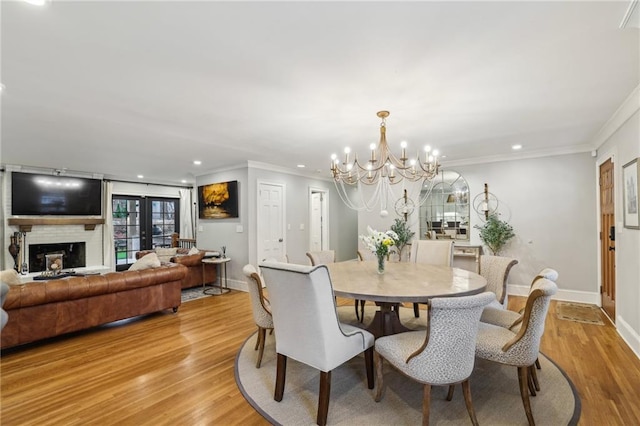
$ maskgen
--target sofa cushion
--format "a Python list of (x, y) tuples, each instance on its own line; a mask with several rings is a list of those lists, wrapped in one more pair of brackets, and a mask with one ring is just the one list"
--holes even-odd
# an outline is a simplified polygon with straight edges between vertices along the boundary
[(200, 250), (198, 249), (195, 246), (193, 247), (189, 250), (187, 254), (189, 255), (198, 254)]
[(0, 273), (0, 281), (10, 285), (20, 285), (23, 283), (22, 282), (19, 276), (18, 272), (13, 269), (8, 269), (1, 272)]
[(166, 263), (170, 261), (171, 257), (175, 256), (177, 252), (177, 248), (156, 248), (155, 251), (160, 261)]
[(148, 269), (153, 268), (157, 268), (161, 266), (161, 262), (156, 253), (149, 253), (137, 260), (129, 269), (131, 271)]

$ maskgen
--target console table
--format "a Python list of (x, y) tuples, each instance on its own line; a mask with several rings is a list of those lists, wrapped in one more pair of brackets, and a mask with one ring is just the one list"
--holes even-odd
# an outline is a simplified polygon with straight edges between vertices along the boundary
[[(221, 295), (229, 292), (230, 290), (227, 284), (227, 263), (231, 261), (231, 258), (226, 257), (222, 258), (203, 258), (202, 261), (203, 288), (203, 293), (210, 295)], [(207, 264), (211, 264), (220, 265), (222, 268), (218, 268), (219, 272), (219, 285), (212, 284), (210, 288), (206, 288), (205, 275), (205, 268)]]
[(454, 243), (453, 251), (453, 266), (459, 268), (478, 273), (480, 273), (480, 257), (482, 254), (482, 245), (471, 245)]

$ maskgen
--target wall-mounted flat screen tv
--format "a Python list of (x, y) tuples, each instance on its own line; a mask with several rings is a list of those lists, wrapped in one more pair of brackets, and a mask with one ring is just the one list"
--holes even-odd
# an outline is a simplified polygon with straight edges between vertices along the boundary
[(12, 172), (12, 215), (102, 215), (102, 181), (97, 179), (80, 178), (67, 176), (55, 176), (16, 172)]

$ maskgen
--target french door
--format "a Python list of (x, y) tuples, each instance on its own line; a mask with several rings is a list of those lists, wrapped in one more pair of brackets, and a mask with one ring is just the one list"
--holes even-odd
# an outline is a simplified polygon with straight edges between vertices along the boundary
[(143, 250), (155, 249), (161, 247), (171, 247), (171, 235), (179, 230), (179, 199), (114, 195), (112, 199), (114, 234), (115, 258), (116, 270), (125, 270), (136, 261), (135, 256), (136, 252)]

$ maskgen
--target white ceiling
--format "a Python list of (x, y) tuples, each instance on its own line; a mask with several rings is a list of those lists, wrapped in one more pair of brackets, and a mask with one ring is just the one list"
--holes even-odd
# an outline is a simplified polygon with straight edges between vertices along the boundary
[[(629, 6), (629, 1), (583, 2), (254, 2), (52, 2), (41, 8), (21, 2), (1, 2), (2, 145), (1, 163), (95, 172), (108, 177), (131, 180), (142, 173), (147, 181), (166, 183), (194, 182), (197, 175), (254, 160), (292, 169), (301, 162), (309, 173), (328, 177), (329, 156), (347, 146), (365, 155), (369, 143), (378, 141), (378, 110), (389, 109), (387, 139), (393, 147), (406, 139), (414, 150), (426, 144), (439, 148), (449, 166), (491, 159), (593, 150), (596, 134), (639, 83), (640, 39), (638, 27), (618, 28)], [(525, 146), (518, 154), (510, 149), (513, 143)], [(193, 166), (194, 159), (202, 160), (202, 166)]]

